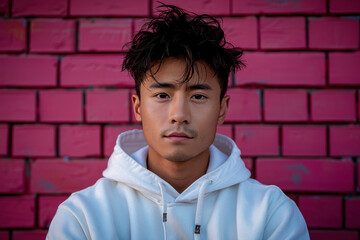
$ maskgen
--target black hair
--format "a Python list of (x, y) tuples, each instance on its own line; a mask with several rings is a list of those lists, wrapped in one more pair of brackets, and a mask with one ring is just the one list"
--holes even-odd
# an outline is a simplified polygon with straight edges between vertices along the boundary
[[(129, 49), (125, 57), (122, 67), (123, 70), (128, 70), (135, 81), (136, 94), (140, 97), (140, 86), (144, 80), (146, 73), (158, 64), (161, 66), (162, 61), (168, 57), (182, 57), (186, 63), (186, 67), (183, 82), (189, 81), (195, 70), (198, 74), (197, 63), (204, 62), (210, 66), (216, 75), (220, 85), (221, 91), (220, 100), (224, 97), (227, 89), (229, 76), (230, 72), (240, 69), (244, 64), (240, 59), (243, 53), (242, 49), (233, 46), (225, 40), (224, 33), (218, 20), (211, 16), (206, 14), (198, 15), (194, 13), (190, 13), (176, 6), (162, 4), (159, 8), (159, 14), (148, 22), (142, 28), (134, 37), (132, 41), (128, 43)], [(152, 71), (151, 76), (156, 80)]]

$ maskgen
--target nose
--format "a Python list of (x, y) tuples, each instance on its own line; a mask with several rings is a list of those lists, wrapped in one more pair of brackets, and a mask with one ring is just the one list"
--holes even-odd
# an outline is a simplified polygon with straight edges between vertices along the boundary
[(189, 124), (191, 120), (190, 108), (189, 104), (186, 100), (186, 96), (176, 95), (178, 96), (174, 96), (171, 102), (170, 106), (169, 117), (169, 121), (173, 124), (179, 124), (177, 125), (185, 124)]

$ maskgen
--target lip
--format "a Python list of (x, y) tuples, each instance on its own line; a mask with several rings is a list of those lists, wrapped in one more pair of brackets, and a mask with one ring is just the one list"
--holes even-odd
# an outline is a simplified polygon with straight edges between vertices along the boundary
[(166, 139), (177, 142), (181, 142), (190, 140), (194, 137), (189, 136), (189, 135), (183, 132), (173, 132), (165, 136)]

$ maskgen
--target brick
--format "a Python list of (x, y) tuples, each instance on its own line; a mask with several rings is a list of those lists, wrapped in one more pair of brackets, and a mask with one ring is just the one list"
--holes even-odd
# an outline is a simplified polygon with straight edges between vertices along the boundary
[[(9, 14), (9, 0), (0, 0), (0, 16), (7, 15)], [(1, 238), (0, 238), (1, 240), (3, 239)]]
[(128, 90), (95, 90), (91, 91), (86, 91), (86, 122), (129, 122), (130, 112), (129, 94)]
[(12, 240), (21, 240), (25, 239), (30, 240), (41, 240), (46, 238), (47, 232), (46, 230), (34, 230), (30, 231), (18, 230), (13, 232), (13, 236)]
[(141, 129), (141, 126), (137, 125), (134, 125), (130, 126), (106, 126), (104, 129), (103, 141), (104, 155), (108, 157), (112, 154), (113, 150), (117, 140), (118, 135), (126, 131), (132, 130), (135, 129)]
[(0, 20), (0, 52), (22, 52), (26, 50), (26, 25), (25, 21), (21, 20), (16, 20), (12, 19), (10, 20)]
[(330, 155), (333, 156), (340, 156), (338, 157), (347, 156), (360, 156), (360, 127), (358, 126), (331, 126), (330, 129), (329, 136), (330, 140), (329, 141)]
[(284, 191), (299, 192), (334, 192), (349, 193), (353, 191), (354, 187), (354, 165), (350, 160), (340, 161), (325, 159), (258, 159), (256, 162), (256, 176), (259, 181), (265, 184), (272, 184), (278, 186)]
[(326, 156), (326, 126), (311, 126), (307, 125), (305, 126), (284, 126), (282, 132), (282, 141), (283, 143), (282, 148), (282, 152), (284, 156)]
[(17, 56), (14, 55), (10, 56), (0, 56), (0, 76), (2, 76), (0, 79), (0, 87), (48, 87), (56, 86), (57, 62), (57, 58), (50, 56), (34, 56), (30, 55), (22, 56)]
[(311, 240), (321, 240), (325, 239), (330, 240), (336, 240), (340, 239), (345, 240), (358, 240), (358, 233), (353, 231), (342, 231), (316, 230), (310, 230), (309, 233)]
[(224, 135), (230, 138), (234, 139), (232, 135), (232, 126), (230, 125), (219, 125), (217, 126), (217, 130), (216, 132), (220, 134)]
[(356, 121), (356, 100), (354, 91), (338, 90), (322, 90), (318, 91), (312, 92), (311, 97), (311, 121), (334, 121), (336, 122), (340, 121)]
[(8, 153), (8, 149), (9, 133), (9, 129), (8, 125), (2, 124), (0, 124), (0, 155), (7, 155)]
[(0, 231), (0, 240), (9, 240), (10, 238), (9, 232), (7, 231)]
[(264, 90), (264, 117), (265, 121), (290, 121), (288, 122), (306, 121), (308, 118), (307, 101), (307, 92), (302, 90), (272, 90)]
[(324, 17), (320, 18), (309, 18), (309, 48), (316, 49), (349, 49), (358, 48), (359, 42), (359, 21), (356, 19), (333, 17)]
[(70, 15), (73, 16), (132, 16), (136, 17), (141, 16), (148, 16), (150, 11), (150, 2), (146, 0), (136, 0), (138, 1), (126, 0), (121, 1), (113, 0), (102, 0), (104, 1), (92, 0), (85, 1), (81, 0), (72, 0), (70, 3)]
[(261, 121), (260, 106), (260, 94), (261, 94), (260, 90), (238, 89), (229, 89), (227, 93), (231, 98), (230, 100), (228, 112), (226, 116), (226, 122), (247, 121)]
[(12, 3), (12, 12), (14, 17), (29, 16), (41, 16), (62, 17), (67, 15), (67, 0), (34, 0), (30, 1), (26, 0), (13, 0)]
[(359, 63), (360, 61), (360, 52), (336, 52), (332, 53), (329, 53), (329, 84), (334, 85), (360, 85)]
[(349, 0), (330, 0), (329, 4), (330, 12), (333, 13), (359, 13), (360, 11), (360, 3), (359, 1)]
[(140, 18), (138, 19), (134, 19), (133, 24), (134, 26), (133, 31), (133, 35), (131, 36), (135, 36), (135, 34), (136, 34), (140, 31), (144, 24), (148, 23), (151, 20), (147, 18)]
[(331, 228), (341, 228), (343, 219), (342, 218), (342, 197), (320, 196), (322, 197), (316, 196), (301, 196), (299, 199), (299, 208), (304, 217), (308, 227)]
[(325, 86), (325, 55), (322, 53), (303, 53), (299, 52), (295, 53), (272, 53), (260, 52), (254, 53), (246, 52), (244, 55), (244, 59), (247, 65), (245, 69), (236, 73), (236, 84), (239, 85), (253, 84), (266, 85), (291, 86)]
[(359, 229), (360, 227), (360, 198), (348, 198), (350, 199), (346, 199), (345, 206), (345, 222), (346, 228), (354, 228)]
[(305, 22), (305, 17), (261, 17), (260, 20), (260, 45), (262, 49), (302, 49), (306, 48)]
[(55, 130), (54, 126), (46, 125), (15, 125), (13, 128), (13, 137), (12, 152), (13, 156), (20, 157), (51, 157), (55, 156)]
[(247, 0), (237, 1), (233, 0), (233, 8), (232, 13), (235, 14), (296, 14), (300, 13), (305, 14), (313, 14), (326, 13), (326, 0), (314, 0), (292, 1), (279, 1), (257, 0)]
[(31, 193), (49, 193), (53, 194), (64, 193), (71, 193), (82, 189), (92, 185), (102, 176), (102, 171), (107, 167), (107, 161), (101, 160), (74, 160), (68, 161), (52, 159), (50, 160), (38, 160), (33, 162), (32, 166), (31, 189)]
[[(198, 14), (209, 14), (214, 16), (223, 15), (230, 15), (230, 0), (215, 0), (204, 2), (200, 1), (184, 0), (165, 0), (164, 3), (172, 5), (178, 6), (187, 10), (188, 11), (194, 12)], [(162, 3), (159, 1), (157, 1), (153, 3), (153, 12), (155, 12), (156, 8)]]
[(0, 198), (0, 210), (2, 214), (0, 216), (0, 228), (30, 228), (34, 227), (35, 223), (35, 196), (5, 196)]
[(243, 158), (245, 159), (241, 159), (243, 160), (245, 165), (248, 170), (250, 170), (251, 173), (253, 170), (253, 163), (252, 159), (248, 158)]
[(39, 226), (42, 228), (48, 228), (56, 212), (58, 207), (61, 203), (67, 199), (67, 196), (41, 196), (39, 197), (38, 210), (39, 208), (38, 216)]
[(131, 41), (132, 35), (132, 21), (129, 19), (115, 20), (84, 20), (80, 21), (79, 30), (79, 51), (96, 51), (94, 52), (103, 51), (107, 52), (112, 51), (122, 51), (125, 44)]
[(270, 155), (274, 156), (279, 154), (279, 132), (277, 126), (269, 125), (236, 125), (235, 128), (235, 139), (237, 144), (241, 150), (243, 156), (261, 156)]
[(13, 159), (11, 160), (7, 160), (1, 159), (0, 162), (0, 193), (6, 193), (13, 194), (24, 193), (25, 189), (25, 161), (23, 160), (18, 159), (18, 160)]
[(87, 125), (65, 125), (60, 127), (59, 133), (60, 135), (60, 142), (59, 146), (60, 156), (79, 157), (85, 157), (94, 156), (96, 157), (101, 155), (100, 145), (100, 141), (101, 131), (100, 126), (92, 125), (87, 126)]
[(31, 22), (30, 33), (30, 52), (39, 53), (70, 53), (75, 51), (75, 40), (76, 36), (75, 27), (75, 20), (61, 20), (43, 19), (40, 20), (34, 20)]
[(36, 96), (34, 91), (12, 90), (2, 90), (0, 93), (0, 121), (15, 122), (21, 121), (22, 122), (32, 122), (36, 120)]
[(226, 40), (235, 46), (240, 47), (244, 49), (257, 49), (258, 45), (257, 43), (258, 39), (257, 26), (257, 21), (255, 17), (245, 17), (241, 18), (223, 18), (223, 29), (225, 34)]
[(105, 86), (132, 87), (135, 85), (134, 80), (129, 76), (128, 72), (122, 71), (123, 55), (76, 55), (74, 56), (67, 56), (61, 60), (61, 64), (60, 85), (63, 87), (87, 87), (92, 86), (96, 87)]
[(39, 93), (39, 114), (41, 122), (81, 122), (83, 118), (82, 116), (83, 112), (82, 93), (81, 91), (73, 90), (40, 90)]

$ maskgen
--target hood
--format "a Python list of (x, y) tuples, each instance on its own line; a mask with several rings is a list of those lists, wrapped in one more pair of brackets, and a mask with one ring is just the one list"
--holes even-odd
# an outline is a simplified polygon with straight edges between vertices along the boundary
[(250, 177), (250, 171), (245, 166), (240, 157), (240, 152), (233, 140), (223, 135), (217, 134), (213, 143), (220, 151), (227, 155), (227, 160), (217, 168), (212, 171), (207, 173), (190, 185), (185, 191), (180, 194), (169, 184), (155, 174), (144, 167), (133, 159), (130, 155), (141, 148), (147, 145), (142, 130), (133, 130), (122, 133), (118, 136), (114, 151), (109, 160), (107, 169), (103, 172), (103, 176), (109, 179), (129, 186), (141, 192), (148, 197), (157, 201), (161, 200), (163, 195), (161, 191), (165, 191), (168, 198), (175, 202), (192, 202), (197, 200), (200, 189), (203, 183), (210, 180), (212, 182), (206, 188), (204, 194), (226, 188), (244, 181)]

